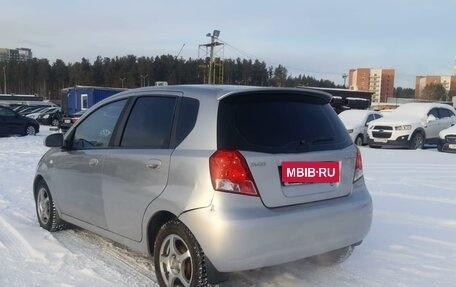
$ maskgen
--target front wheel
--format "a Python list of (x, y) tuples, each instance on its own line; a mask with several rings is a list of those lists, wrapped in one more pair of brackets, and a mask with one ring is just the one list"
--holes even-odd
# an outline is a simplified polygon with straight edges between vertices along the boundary
[(51, 125), (53, 126), (57, 126), (61, 123), (60, 122), (58, 119), (54, 119), (51, 121)]
[(355, 247), (351, 246), (346, 247), (335, 250), (322, 254), (317, 255), (309, 258), (309, 262), (310, 261), (315, 264), (321, 266), (330, 266), (342, 263), (343, 262), (349, 258), (352, 253)]
[(358, 135), (355, 140), (355, 144), (358, 146), (362, 146), (363, 144), (363, 137), (362, 135)]
[(179, 287), (191, 287), (208, 286), (206, 269), (203, 252), (201, 248), (191, 232), (184, 224), (176, 220), (174, 220), (163, 225), (158, 234), (154, 246), (154, 262), (157, 278), (160, 286)]
[(409, 149), (419, 149), (423, 148), (424, 142), (424, 137), (422, 133), (420, 132), (416, 132), (412, 137)]
[(64, 229), (67, 225), (60, 218), (57, 211), (52, 197), (49, 191), (47, 184), (42, 180), (37, 186), (35, 193), (36, 212), (40, 226), (45, 229), (51, 232), (58, 231)]

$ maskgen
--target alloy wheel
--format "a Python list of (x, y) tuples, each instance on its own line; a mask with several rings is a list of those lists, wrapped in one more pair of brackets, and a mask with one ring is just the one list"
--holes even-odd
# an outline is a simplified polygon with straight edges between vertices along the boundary
[(29, 135), (35, 135), (36, 133), (36, 131), (34, 127), (32, 126), (28, 126), (26, 129), (26, 134)]
[(190, 251), (184, 240), (179, 236), (175, 234), (170, 234), (164, 239), (160, 248), (159, 260), (160, 262), (160, 271), (166, 286), (173, 287), (189, 287), (192, 281), (192, 259)]
[(48, 223), (51, 215), (51, 211), (50, 209), (51, 207), (49, 195), (48, 191), (44, 188), (40, 188), (37, 195), (37, 205), (38, 215), (41, 222), (45, 225)]

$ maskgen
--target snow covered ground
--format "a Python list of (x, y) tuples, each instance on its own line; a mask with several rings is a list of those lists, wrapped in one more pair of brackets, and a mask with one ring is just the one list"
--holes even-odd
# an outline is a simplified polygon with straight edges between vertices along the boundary
[[(435, 148), (415, 151), (405, 150), (380, 150), (363, 147), (364, 171), (367, 184), (374, 201), (374, 219), (371, 231), (362, 245), (358, 247), (348, 261), (338, 266), (329, 268), (316, 267), (304, 260), (268, 268), (232, 274), (231, 280), (222, 285), (231, 287), (256, 286), (270, 287), (277, 286), (293, 287), (312, 286), (456, 286), (456, 154), (439, 153)], [(43, 125), (38, 136), (0, 138), (0, 286), (157, 286), (153, 268), (149, 259), (126, 250), (116, 244), (83, 230), (70, 230), (51, 234), (39, 227), (36, 217), (32, 192), (32, 182), (37, 162), (46, 149), (42, 144), (45, 136), (50, 133)]]

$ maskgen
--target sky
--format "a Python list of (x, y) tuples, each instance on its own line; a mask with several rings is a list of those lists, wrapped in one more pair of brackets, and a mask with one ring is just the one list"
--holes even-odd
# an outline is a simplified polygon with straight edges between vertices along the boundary
[(296, 76), (302, 74), (331, 80), (338, 84), (343, 84), (342, 75), (353, 68), (392, 68), (396, 70), (395, 86), (414, 87), (416, 75), (449, 75), (454, 73), (456, 50), (456, 40), (454, 36), (456, 1), (450, 0), (431, 1), (417, 0), (374, 0), (370, 1), (352, 0), (339, 1), (333, 0), (310, 1), (306, 0), (261, 1), (237, 0), (226, 1), (204, 0), (154, 0), (120, 1), (83, 0), (71, 1), (52, 0), (36, 1), (28, 0), (18, 1), (0, 0), (0, 47), (7, 48), (27, 47), (32, 49), (34, 57), (48, 59), (52, 62), (59, 58), (68, 63), (80, 61), (83, 56), (93, 62), (98, 55), (105, 57), (125, 56), (131, 54), (138, 56), (159, 56), (165, 54), (194, 59), (202, 55), (197, 45), (208, 43), (211, 39), (205, 35), (215, 30), (220, 30), (219, 40), (226, 43), (223, 53), (224, 58), (243, 58), (264, 61), (269, 66), (285, 65), (290, 75)]

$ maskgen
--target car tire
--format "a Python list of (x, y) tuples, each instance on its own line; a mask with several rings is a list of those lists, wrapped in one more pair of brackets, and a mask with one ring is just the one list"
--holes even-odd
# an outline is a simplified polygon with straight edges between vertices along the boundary
[(437, 150), (440, 152), (444, 151), (443, 150), (443, 145), (440, 140), (437, 145)]
[(25, 128), (24, 133), (24, 135), (36, 135), (36, 131), (35, 127), (31, 125), (27, 125)]
[(66, 223), (62, 220), (60, 218), (56, 208), (51, 194), (47, 185), (44, 181), (40, 181), (37, 185), (35, 192), (35, 203), (37, 216), (40, 226), (48, 231), (53, 232), (61, 230), (67, 227)]
[(342, 263), (350, 257), (355, 247), (351, 246), (347, 246), (347, 247), (342, 248), (325, 253), (321, 254), (308, 258), (308, 260), (314, 264), (321, 266), (331, 266)]
[(51, 125), (53, 126), (57, 126), (61, 123), (60, 122), (58, 119), (54, 119), (51, 121)]
[(363, 137), (362, 135), (358, 135), (356, 138), (354, 143), (356, 144), (354, 145), (361, 146), (363, 145)]
[(422, 133), (423, 132), (418, 132), (414, 133), (410, 142), (410, 144), (409, 148), (414, 150), (418, 149), (422, 149), (424, 144), (424, 137)]
[(193, 235), (187, 227), (179, 221), (173, 220), (163, 225), (159, 231), (154, 244), (154, 263), (159, 286), (187, 286), (191, 287), (204, 286), (210, 286), (207, 282), (207, 275), (204, 254), (199, 244)]

